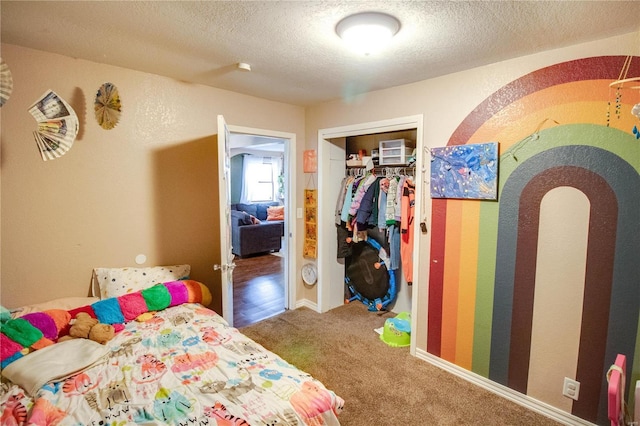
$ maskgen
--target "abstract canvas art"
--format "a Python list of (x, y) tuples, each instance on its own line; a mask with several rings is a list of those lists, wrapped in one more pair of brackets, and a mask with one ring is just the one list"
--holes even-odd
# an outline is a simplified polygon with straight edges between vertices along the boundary
[(457, 145), (435, 148), (431, 148), (431, 198), (447, 198), (497, 200), (498, 168), (498, 142), (489, 143)]

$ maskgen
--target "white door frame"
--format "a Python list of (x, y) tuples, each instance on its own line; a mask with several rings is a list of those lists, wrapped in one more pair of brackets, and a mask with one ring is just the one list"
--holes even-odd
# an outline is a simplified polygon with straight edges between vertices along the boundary
[[(398, 131), (415, 128), (417, 133), (416, 148), (416, 194), (423, 194), (423, 181), (422, 177), (424, 170), (423, 146), (423, 114), (370, 122), (318, 130), (318, 167), (319, 173), (318, 184), (319, 200), (323, 200), (324, 207), (318, 210), (318, 256), (317, 260), (318, 268), (318, 312), (325, 312), (338, 306), (336, 292), (340, 295), (341, 300), (344, 293), (344, 278), (337, 277), (335, 272), (344, 274), (344, 269), (337, 268), (334, 216), (335, 198), (332, 204), (330, 199), (325, 199), (323, 194), (330, 194), (338, 190), (330, 187), (334, 184), (335, 176), (326, 171), (331, 170), (331, 143), (329, 139), (378, 133)], [(421, 284), (419, 262), (413, 262), (413, 282), (411, 306), (412, 330), (416, 330), (417, 312), (417, 298), (420, 282)], [(420, 231), (419, 226), (414, 226), (414, 246), (413, 251), (415, 260), (420, 258)], [(414, 210), (414, 218), (422, 218), (421, 202), (416, 202)], [(411, 333), (411, 353), (415, 355), (416, 345), (415, 333)]]
[[(289, 309), (296, 302), (296, 286), (291, 283), (291, 278), (296, 276), (295, 252), (297, 254), (296, 240), (292, 234), (294, 227), (296, 215), (295, 207), (296, 205), (296, 180), (295, 176), (296, 166), (296, 134), (285, 132), (253, 128), (235, 125), (227, 125), (230, 133), (260, 136), (278, 138), (284, 140), (284, 155), (285, 183), (284, 187), (285, 191), (284, 197), (285, 209), (284, 234), (286, 238), (286, 256), (285, 261), (286, 267), (284, 272), (285, 300), (285, 309)], [(233, 299), (233, 293), (229, 296)]]
[(222, 317), (231, 325), (233, 325), (233, 269), (235, 265), (233, 261), (234, 256), (231, 250), (231, 230), (230, 207), (229, 201), (230, 195), (230, 178), (229, 131), (223, 115), (217, 115), (218, 137), (218, 166), (219, 170), (218, 183), (219, 202), (220, 252), (220, 264), (213, 264), (214, 270), (220, 270), (221, 274)]

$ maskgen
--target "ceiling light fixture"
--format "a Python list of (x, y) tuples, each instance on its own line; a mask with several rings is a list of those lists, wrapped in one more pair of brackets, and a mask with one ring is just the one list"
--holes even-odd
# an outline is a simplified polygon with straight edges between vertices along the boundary
[(336, 26), (336, 33), (351, 47), (358, 52), (368, 55), (380, 50), (400, 29), (400, 22), (394, 17), (385, 13), (375, 12), (362, 12), (343, 18)]
[(251, 65), (247, 63), (241, 62), (237, 64), (237, 68), (241, 71), (247, 71), (247, 72), (251, 71)]

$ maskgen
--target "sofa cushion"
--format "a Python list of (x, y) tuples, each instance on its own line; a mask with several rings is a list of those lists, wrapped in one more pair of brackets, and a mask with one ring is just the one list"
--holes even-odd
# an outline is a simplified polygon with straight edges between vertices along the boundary
[(231, 204), (231, 210), (243, 211), (247, 213), (261, 221), (267, 220), (268, 214), (268, 208), (279, 205), (278, 201), (272, 201), (274, 202), (252, 203), (247, 204), (243, 203)]
[(256, 217), (262, 221), (263, 220), (267, 220), (268, 216), (268, 209), (269, 207), (278, 205), (278, 203), (276, 202), (269, 202), (265, 203), (260, 203), (256, 204), (257, 208), (257, 212)]
[[(236, 207), (238, 211), (243, 211), (262, 220), (257, 213), (257, 204), (251, 204), (237, 203)], [(265, 218), (266, 220), (266, 215)]]
[(279, 221), (284, 220), (284, 206), (272, 206), (267, 208), (267, 221)]

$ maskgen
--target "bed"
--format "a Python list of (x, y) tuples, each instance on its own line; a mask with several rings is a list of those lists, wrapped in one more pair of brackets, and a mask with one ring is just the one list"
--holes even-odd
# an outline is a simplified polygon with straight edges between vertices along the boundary
[[(94, 311), (96, 318), (106, 323), (123, 316), (116, 335), (104, 345), (85, 339), (73, 339), (57, 343), (50, 338), (51, 331), (43, 332), (43, 339), (52, 340), (53, 344), (21, 351), (29, 353), (10, 360), (6, 334), (17, 339), (3, 323), (3, 380), (0, 395), (0, 424), (77, 425), (121, 425), (144, 424), (195, 425), (337, 425), (344, 401), (320, 382), (229, 326), (222, 317), (202, 304), (207, 292), (205, 285), (189, 280), (179, 280), (105, 299), (66, 311), (70, 317), (80, 311)], [(133, 299), (146, 301), (147, 308), (138, 303), (136, 309), (126, 304)], [(58, 319), (58, 336), (69, 326)], [(22, 316), (48, 314), (61, 313), (54, 309)], [(164, 296), (164, 302), (144, 299), (159, 295)], [(119, 306), (120, 313), (112, 311)]]

